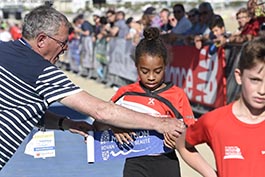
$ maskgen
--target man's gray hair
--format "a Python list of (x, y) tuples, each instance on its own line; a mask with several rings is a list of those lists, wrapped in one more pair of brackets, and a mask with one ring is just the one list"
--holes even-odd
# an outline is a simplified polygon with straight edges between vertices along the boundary
[(27, 39), (33, 39), (39, 35), (41, 33), (45, 33), (49, 35), (57, 35), (59, 30), (60, 25), (65, 25), (69, 29), (71, 25), (66, 16), (61, 13), (53, 8), (49, 6), (44, 5), (38, 7), (34, 9), (25, 16), (23, 25), (22, 26), (22, 36)]

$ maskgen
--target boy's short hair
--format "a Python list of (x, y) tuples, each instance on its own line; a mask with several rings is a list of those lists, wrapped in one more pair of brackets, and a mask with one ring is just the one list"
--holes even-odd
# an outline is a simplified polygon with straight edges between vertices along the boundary
[(225, 25), (223, 19), (220, 15), (214, 15), (214, 19), (213, 17), (210, 23), (209, 22), (209, 27), (211, 30), (215, 27), (219, 27), (220, 28), (225, 27)]

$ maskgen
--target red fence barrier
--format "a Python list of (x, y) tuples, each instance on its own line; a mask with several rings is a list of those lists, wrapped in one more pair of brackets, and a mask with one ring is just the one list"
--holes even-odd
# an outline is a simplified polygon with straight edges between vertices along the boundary
[[(192, 105), (194, 112), (198, 113), (202, 113), (224, 105), (234, 100), (238, 93), (239, 89), (233, 77), (233, 71), (237, 63), (237, 60), (240, 55), (241, 45), (231, 45), (224, 48), (220, 48), (213, 54), (209, 52), (209, 47), (208, 45), (199, 50), (192, 46), (168, 46), (168, 50), (170, 61), (166, 71), (166, 81), (171, 81), (176, 85), (184, 89)], [(98, 67), (106, 67), (103, 78), (107, 85), (113, 85), (121, 86), (130, 82), (134, 82), (137, 77), (137, 73), (132, 58), (131, 60), (133, 48), (129, 41), (125, 41), (125, 39), (114, 39), (107, 43), (105, 54), (108, 61), (101, 66), (95, 63), (100, 63), (95, 56), (97, 56), (97, 50), (93, 51), (93, 58), (90, 57), (91, 61), (95, 65), (90, 69), (93, 76), (97, 75)], [(70, 48), (69, 64), (73, 63), (75, 57), (71, 55), (71, 46)], [(97, 48), (96, 43), (94, 48)], [(77, 50), (74, 47), (73, 50)], [(82, 60), (82, 55), (80, 57)], [(80, 66), (81, 68), (85, 66)]]
[(209, 46), (206, 46), (200, 50), (199, 50), (192, 46), (170, 46), (168, 51), (172, 54), (171, 57), (171, 61), (168, 67), (167, 66), (166, 77), (167, 81), (171, 80), (174, 84), (184, 89), (188, 97), (191, 102), (209, 107), (213, 109), (222, 106), (226, 104), (226, 81), (224, 71), (225, 64), (225, 60), (224, 49), (220, 48), (216, 54), (210, 55), (208, 51)]

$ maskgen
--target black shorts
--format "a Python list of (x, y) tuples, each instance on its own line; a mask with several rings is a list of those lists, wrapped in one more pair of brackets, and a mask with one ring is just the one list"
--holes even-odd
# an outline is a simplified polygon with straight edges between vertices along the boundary
[(123, 172), (123, 177), (179, 177), (181, 176), (180, 171), (179, 161), (174, 151), (172, 151), (172, 152), (155, 156), (144, 156), (129, 158), (126, 159)]

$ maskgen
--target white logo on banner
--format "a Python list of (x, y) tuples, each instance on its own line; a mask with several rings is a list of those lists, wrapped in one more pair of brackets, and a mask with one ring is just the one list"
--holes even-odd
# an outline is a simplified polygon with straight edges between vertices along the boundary
[[(136, 134), (135, 136), (131, 135), (134, 140), (136, 141), (132, 142), (131, 141), (132, 147), (128, 149), (125, 151), (122, 149), (118, 149), (116, 143), (118, 143), (114, 135), (110, 134), (107, 130), (102, 133), (100, 138), (101, 150), (102, 153), (101, 154), (103, 160), (107, 160), (111, 157), (109, 156), (116, 157), (120, 155), (124, 155), (124, 156), (129, 154), (132, 153), (142, 152), (147, 150), (151, 147), (146, 146), (139, 149), (137, 149), (136, 146), (139, 148), (140, 145), (145, 145), (150, 144), (150, 139), (149, 137), (150, 135), (148, 130), (137, 131), (135, 132)], [(110, 144), (106, 142), (116, 142), (113, 144)], [(119, 150), (117, 152), (113, 151), (115, 150)]]
[[(199, 60), (199, 66), (203, 71), (199, 72), (197, 78), (196, 77), (192, 70), (193, 69), (187, 68), (187, 69), (183, 67), (175, 67), (171, 66), (167, 67), (166, 78), (167, 82), (171, 80), (176, 86), (183, 88), (189, 99), (191, 99), (194, 97), (197, 101), (202, 102), (208, 104), (213, 104), (216, 100), (217, 91), (218, 87), (217, 86), (217, 79), (216, 79), (218, 71), (219, 64), (218, 62), (218, 58), (217, 54), (214, 55), (209, 55), (208, 54), (207, 59)], [(203, 94), (196, 95), (194, 96), (194, 92), (192, 92), (196, 89)], [(205, 50), (206, 49), (202, 49), (201, 51), (201, 55), (206, 55)], [(199, 79), (200, 81), (197, 85), (195, 84)], [(185, 86), (183, 86), (183, 83), (185, 83)]]

